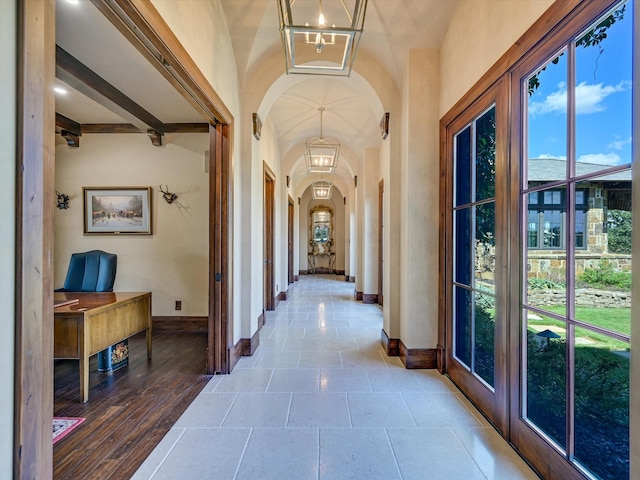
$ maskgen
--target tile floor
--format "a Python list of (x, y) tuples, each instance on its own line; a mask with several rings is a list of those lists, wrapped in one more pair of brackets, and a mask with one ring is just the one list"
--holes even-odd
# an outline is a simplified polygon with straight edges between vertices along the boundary
[(380, 345), (382, 310), (377, 306), (353, 301), (354, 284), (341, 281), (341, 276), (304, 276), (289, 288), (289, 300), (280, 303), (274, 312), (267, 312), (266, 323), (260, 334), (260, 346), (253, 357), (244, 357), (230, 375), (214, 377), (139, 469), (133, 479), (260, 479), (296, 480), (315, 479), (509, 479), (537, 479), (533, 472), (444, 376), (430, 370), (406, 370), (397, 357), (386, 357)]

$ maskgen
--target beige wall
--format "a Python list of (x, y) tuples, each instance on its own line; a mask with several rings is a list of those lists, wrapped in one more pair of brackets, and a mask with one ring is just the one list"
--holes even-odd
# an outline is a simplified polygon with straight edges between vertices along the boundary
[(14, 214), (15, 184), (16, 132), (15, 118), (16, 104), (16, 1), (0, 1), (0, 43), (3, 47), (0, 51), (0, 84), (3, 90), (0, 96), (0, 206), (0, 243), (3, 247), (0, 251), (0, 329), (2, 333), (0, 337), (0, 384), (0, 460), (0, 478), (13, 478), (13, 448), (14, 346), (14, 297), (15, 219)]
[[(153, 316), (208, 316), (208, 175), (205, 171), (205, 152), (208, 148), (208, 134), (165, 134), (164, 147), (153, 147), (146, 134), (95, 134), (81, 136), (80, 148), (72, 149), (61, 143), (56, 144), (56, 190), (71, 195), (70, 209), (55, 211), (55, 288), (62, 287), (71, 253), (101, 249), (118, 255), (118, 266), (114, 291), (151, 291), (153, 296)], [(82, 186), (149, 186), (153, 187), (152, 204), (152, 235), (112, 235), (84, 236)], [(167, 205), (157, 187), (161, 184), (178, 195), (178, 200)], [(182, 311), (174, 311), (174, 300), (182, 300)]]
[(555, 0), (466, 0), (459, 5), (448, 29), (441, 48), (440, 78), (442, 87), (440, 91), (439, 112), (441, 118), (474, 84), (515, 42), (544, 12)]
[[(236, 64), (231, 41), (222, 6), (219, 0), (152, 0), (153, 4), (203, 73), (233, 117), (231, 155), (232, 196), (229, 214), (232, 221), (230, 228), (230, 262), (232, 293), (230, 309), (234, 345), (241, 337), (242, 323), (246, 321), (248, 316), (244, 309), (251, 300), (250, 279), (246, 272), (247, 265), (243, 265), (242, 252), (248, 250), (244, 242), (251, 239), (243, 238), (240, 226), (242, 221), (241, 209), (242, 201), (241, 194), (243, 190), (241, 180), (243, 173), (241, 143), (243, 122), (241, 121), (239, 91)], [(250, 296), (241, 296), (246, 291)]]

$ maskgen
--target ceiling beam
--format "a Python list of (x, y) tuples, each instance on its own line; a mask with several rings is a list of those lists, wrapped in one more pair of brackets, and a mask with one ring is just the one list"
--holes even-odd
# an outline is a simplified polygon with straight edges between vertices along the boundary
[(82, 136), (82, 129), (81, 125), (77, 122), (56, 112), (56, 118), (55, 122), (57, 129), (61, 131), (63, 130), (71, 133), (77, 136)]
[[(148, 133), (147, 130), (143, 130), (131, 124), (122, 124), (104, 123), (96, 124), (84, 124), (80, 125), (82, 133), (88, 134), (89, 133)], [(209, 133), (209, 123), (166, 123), (164, 126), (164, 133)]]
[(166, 131), (163, 122), (158, 119), (86, 66), (56, 44), (56, 77), (111, 111), (122, 117), (145, 132), (151, 129), (162, 135)]

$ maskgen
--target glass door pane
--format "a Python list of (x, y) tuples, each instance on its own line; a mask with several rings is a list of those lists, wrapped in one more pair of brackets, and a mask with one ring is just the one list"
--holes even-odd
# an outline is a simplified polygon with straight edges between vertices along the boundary
[(453, 357), (475, 378), (492, 391), (495, 385), (495, 256), (496, 252), (495, 229), (496, 123), (496, 107), (492, 106), (454, 135), (454, 184), (453, 207), (453, 281), (451, 286), (453, 297)]

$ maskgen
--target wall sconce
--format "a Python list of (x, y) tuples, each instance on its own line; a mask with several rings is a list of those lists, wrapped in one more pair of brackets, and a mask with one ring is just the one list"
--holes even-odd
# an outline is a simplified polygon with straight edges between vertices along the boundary
[(69, 195), (68, 195), (61, 193), (56, 190), (55, 192), (57, 197), (57, 208), (62, 210), (70, 208), (69, 207), (69, 202), (70, 198)]
[(169, 192), (168, 189), (168, 184), (166, 187), (166, 191), (162, 189), (161, 184), (159, 187), (161, 192), (162, 192), (164, 200), (169, 204), (173, 203), (173, 201), (177, 200), (178, 196), (174, 193)]
[(253, 134), (256, 139), (256, 140), (260, 140), (261, 136), (262, 122), (260, 118), (257, 113), (253, 113), (252, 116)]
[(380, 126), (381, 136), (383, 140), (387, 138), (389, 131), (389, 116), (390, 116), (389, 112), (385, 112), (382, 117), (380, 122)]

